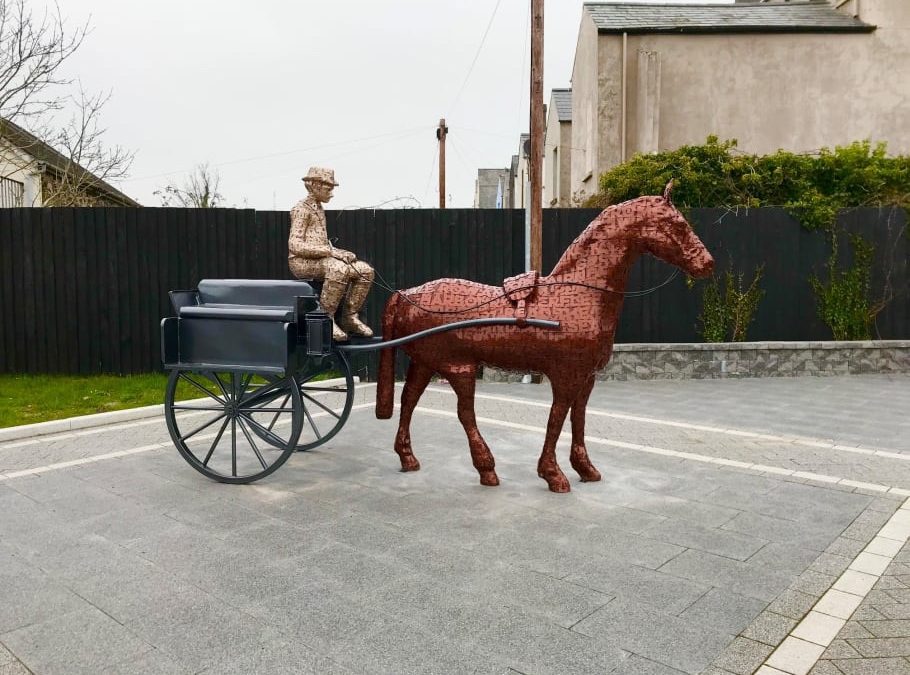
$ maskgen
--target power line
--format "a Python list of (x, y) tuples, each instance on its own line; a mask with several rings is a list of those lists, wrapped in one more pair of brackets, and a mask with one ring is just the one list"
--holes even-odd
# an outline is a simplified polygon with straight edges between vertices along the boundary
[(434, 147), (434, 152), (432, 161), (423, 196), (425, 202), (428, 195), (434, 172), (436, 165), (437, 156), (438, 152), (438, 143)]
[[(414, 128), (364, 137), (326, 143), (293, 150), (285, 151), (226, 161), (215, 164), (210, 164), (210, 167), (217, 168), (236, 164), (294, 154), (330, 147), (378, 139), (393, 136), (415, 133), (419, 131), (425, 131), (427, 127), (422, 126)], [(137, 177), (126, 179), (119, 182), (130, 182), (170, 176), (175, 174), (188, 173), (194, 169), (182, 169), (151, 175)]]
[(481, 40), (471, 64), (462, 84), (449, 110), (454, 110), (465, 88), (477, 62), (494, 20), (502, 0), (497, 0)]

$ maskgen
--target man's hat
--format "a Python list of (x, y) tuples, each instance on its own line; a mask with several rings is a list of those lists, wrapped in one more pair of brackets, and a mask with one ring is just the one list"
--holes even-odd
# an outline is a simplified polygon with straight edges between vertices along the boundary
[(306, 176), (301, 179), (305, 182), (319, 182), (335, 186), (339, 185), (334, 178), (334, 170), (320, 167), (310, 167)]

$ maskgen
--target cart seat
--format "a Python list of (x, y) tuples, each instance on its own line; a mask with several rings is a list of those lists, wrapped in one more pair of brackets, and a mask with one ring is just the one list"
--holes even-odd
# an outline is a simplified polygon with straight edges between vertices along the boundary
[(317, 295), (313, 282), (292, 280), (238, 279), (204, 279), (198, 283), (199, 305), (251, 305), (258, 306), (295, 308), (297, 304), (296, 297), (313, 297)]
[(185, 306), (180, 308), (179, 313), (180, 318), (198, 318), (291, 322), (295, 321), (295, 311), (294, 307), (217, 304), (206, 304)]

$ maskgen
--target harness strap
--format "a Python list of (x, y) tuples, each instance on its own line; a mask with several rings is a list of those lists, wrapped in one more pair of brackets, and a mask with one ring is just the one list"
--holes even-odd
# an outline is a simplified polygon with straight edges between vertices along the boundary
[(520, 328), (524, 328), (528, 325), (526, 321), (528, 313), (528, 302), (532, 301), (536, 293), (539, 273), (534, 270), (508, 278), (503, 281), (503, 287), (506, 297), (515, 307), (515, 317)]

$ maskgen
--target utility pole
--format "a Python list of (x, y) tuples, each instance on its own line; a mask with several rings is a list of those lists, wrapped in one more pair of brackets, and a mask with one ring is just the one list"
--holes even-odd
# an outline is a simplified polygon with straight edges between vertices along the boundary
[(531, 0), (531, 77), (530, 106), (530, 154), (529, 163), (530, 185), (530, 258), (531, 269), (542, 272), (542, 165), (544, 137), (543, 86), (544, 10), (544, 0)]
[(442, 209), (446, 208), (445, 198), (446, 192), (445, 165), (445, 142), (448, 131), (444, 118), (442, 118), (436, 131), (436, 135), (439, 143), (439, 208)]

